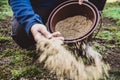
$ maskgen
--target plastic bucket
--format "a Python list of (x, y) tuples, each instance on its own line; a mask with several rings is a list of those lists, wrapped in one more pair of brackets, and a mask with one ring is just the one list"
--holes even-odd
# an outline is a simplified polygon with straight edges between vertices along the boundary
[(77, 38), (69, 39), (65, 39), (65, 43), (72, 43), (80, 41), (85, 39), (93, 33), (93, 32), (96, 28), (99, 22), (100, 18), (99, 12), (97, 8), (90, 2), (86, 1), (85, 0), (81, 6), (78, 1), (79, 0), (69, 0), (71, 1), (66, 1), (57, 6), (51, 13), (48, 19), (47, 26), (48, 26), (48, 30), (52, 33), (55, 32), (55, 27), (57, 23), (58, 22), (69, 17), (76, 16), (76, 15), (80, 15), (84, 16), (88, 18), (92, 21), (92, 23), (91, 27), (88, 32), (87, 32), (83, 35)]

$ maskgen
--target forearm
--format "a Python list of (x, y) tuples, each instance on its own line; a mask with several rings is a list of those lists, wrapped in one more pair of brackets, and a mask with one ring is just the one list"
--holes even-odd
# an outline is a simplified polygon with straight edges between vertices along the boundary
[(36, 14), (35, 13), (33, 10), (32, 6), (31, 5), (30, 0), (10, 0), (10, 5), (13, 11), (15, 17), (19, 23), (20, 24), (24, 26), (24, 28), (28, 35), (29, 35), (29, 33), (31, 26), (37, 23), (41, 23), (42, 25), (42, 20), (40, 16)]

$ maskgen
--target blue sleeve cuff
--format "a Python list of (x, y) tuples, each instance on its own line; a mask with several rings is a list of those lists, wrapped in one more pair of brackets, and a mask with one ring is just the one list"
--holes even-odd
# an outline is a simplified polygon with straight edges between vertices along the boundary
[(35, 15), (34, 18), (27, 22), (26, 27), (25, 25), (25, 30), (28, 36), (30, 35), (30, 30), (33, 25), (38, 23), (43, 24), (42, 19), (37, 15)]
[(12, 9), (15, 17), (19, 23), (19, 24), (23, 26), (28, 36), (31, 34), (29, 33), (30, 31), (31, 26), (35, 24), (36, 23), (38, 23), (43, 24), (42, 20), (40, 16), (34, 12), (33, 8), (32, 8), (30, 0), (10, 0), (9, 2)]

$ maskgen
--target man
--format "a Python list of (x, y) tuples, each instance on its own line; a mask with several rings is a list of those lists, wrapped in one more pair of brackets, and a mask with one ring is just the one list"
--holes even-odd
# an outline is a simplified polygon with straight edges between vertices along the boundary
[[(60, 33), (58, 32), (51, 33), (47, 31), (46, 26), (44, 25), (47, 21), (47, 19), (52, 10), (58, 5), (63, 2), (67, 0), (9, 0), (9, 2), (14, 14), (14, 17), (12, 27), (12, 36), (16, 43), (23, 48), (27, 48), (33, 45), (39, 40), (44, 37), (44, 38), (48, 38), (49, 39), (53, 37), (57, 38), (61, 40), (65, 40), (64, 39), (63, 37), (60, 37)], [(103, 8), (106, 1), (107, 0), (88, 0), (91, 2), (96, 5), (97, 8), (101, 11)], [(80, 4), (82, 4), (83, 0), (79, 0)]]

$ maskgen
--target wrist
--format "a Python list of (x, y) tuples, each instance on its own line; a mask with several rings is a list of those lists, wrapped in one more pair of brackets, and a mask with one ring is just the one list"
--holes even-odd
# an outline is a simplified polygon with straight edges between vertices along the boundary
[(32, 25), (30, 29), (31, 32), (34, 32), (37, 28), (46, 27), (44, 25), (39, 23), (36, 23)]

